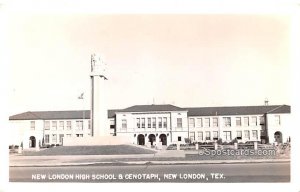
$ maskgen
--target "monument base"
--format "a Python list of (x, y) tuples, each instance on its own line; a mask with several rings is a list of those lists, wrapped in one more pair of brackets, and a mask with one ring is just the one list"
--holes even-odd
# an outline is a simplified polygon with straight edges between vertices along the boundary
[(126, 136), (95, 136), (93, 137), (72, 137), (64, 138), (63, 141), (63, 146), (84, 146), (103, 145), (117, 145), (132, 144), (130, 138)]

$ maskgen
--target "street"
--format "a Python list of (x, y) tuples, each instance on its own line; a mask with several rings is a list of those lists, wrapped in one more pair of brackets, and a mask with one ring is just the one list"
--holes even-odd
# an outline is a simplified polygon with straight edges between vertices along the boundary
[(10, 182), (107, 182), (187, 182), (225, 182), (229, 183), (238, 182), (290, 182), (290, 163), (244, 163), (242, 164), (203, 164), (181, 165), (140, 165), (118, 166), (114, 165), (110, 166), (97, 165), (83, 166), (42, 167), (9, 167)]

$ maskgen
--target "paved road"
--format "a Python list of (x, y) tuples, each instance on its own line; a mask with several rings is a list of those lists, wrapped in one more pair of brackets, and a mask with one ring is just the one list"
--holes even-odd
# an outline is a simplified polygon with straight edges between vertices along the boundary
[(118, 166), (99, 166), (95, 165), (91, 166), (75, 166), (53, 167), (10, 167), (10, 181), (13, 182), (230, 182), (290, 182), (290, 163), (250, 163), (246, 164), (209, 164), (187, 165), (140, 165)]

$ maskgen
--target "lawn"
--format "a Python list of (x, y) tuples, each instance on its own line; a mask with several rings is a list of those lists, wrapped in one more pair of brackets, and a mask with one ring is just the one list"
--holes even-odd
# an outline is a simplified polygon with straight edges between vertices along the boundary
[(60, 155), (118, 155), (139, 154), (153, 154), (156, 152), (155, 151), (144, 149), (142, 148), (129, 145), (104, 145), (102, 146), (61, 146), (44, 149), (40, 151), (34, 152), (36, 151), (25, 151), (24, 150), (23, 155), (34, 156), (41, 156)]

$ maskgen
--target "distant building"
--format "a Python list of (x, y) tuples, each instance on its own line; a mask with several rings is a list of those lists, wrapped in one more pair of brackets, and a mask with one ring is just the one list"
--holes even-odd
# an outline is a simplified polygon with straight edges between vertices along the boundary
[[(282, 143), (290, 140), (291, 133), (290, 116), (290, 106), (286, 105), (246, 106), (230, 107), (206, 107), (182, 108), (172, 105), (136, 105), (128, 108), (116, 110), (108, 110), (108, 119), (110, 123), (110, 132), (111, 136), (130, 136), (132, 144), (145, 145), (155, 145), (158, 141), (163, 145), (180, 142), (184, 143), (188, 139), (192, 142), (213, 142), (220, 139), (224, 142), (229, 142), (235, 139), (239, 142), (254, 141), (258, 141), (264, 143), (268, 142), (272, 143), (275, 142)], [(90, 124), (90, 110), (83, 111), (35, 111), (18, 114), (9, 117), (11, 134), (10, 144), (20, 145), (22, 143), (24, 148), (29, 148), (47, 144), (51, 145), (56, 144), (63, 144), (63, 137), (92, 137), (92, 132)]]

